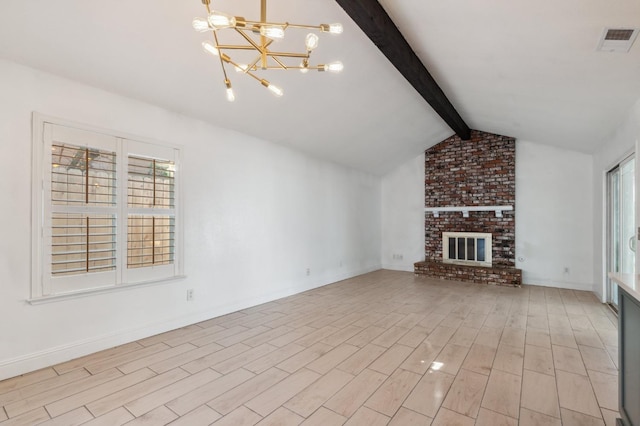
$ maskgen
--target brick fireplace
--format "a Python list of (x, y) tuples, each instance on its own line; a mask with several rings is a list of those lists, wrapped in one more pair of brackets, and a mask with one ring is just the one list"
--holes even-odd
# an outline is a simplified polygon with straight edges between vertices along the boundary
[[(515, 138), (477, 131), (472, 131), (471, 140), (463, 141), (457, 136), (453, 136), (425, 151), (425, 207), (429, 209), (446, 208), (438, 212), (425, 212), (425, 261), (414, 264), (415, 274), (438, 278), (489, 284), (517, 286), (521, 284), (521, 270), (515, 268)], [(443, 232), (491, 233), (492, 237), (492, 266), (481, 266), (443, 262)], [(502, 210), (482, 211), (482, 208), (497, 206)], [(452, 207), (460, 209), (457, 211), (447, 211)]]

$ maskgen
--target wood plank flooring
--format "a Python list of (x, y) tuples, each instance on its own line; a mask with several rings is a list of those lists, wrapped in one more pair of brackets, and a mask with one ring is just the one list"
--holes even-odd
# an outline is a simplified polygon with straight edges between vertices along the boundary
[(615, 316), (590, 293), (532, 286), (513, 288), (431, 280), (403, 272), (379, 271), (137, 341), (15, 378), (0, 382), (0, 425), (244, 425), (479, 425), (614, 425), (617, 414), (617, 325)]

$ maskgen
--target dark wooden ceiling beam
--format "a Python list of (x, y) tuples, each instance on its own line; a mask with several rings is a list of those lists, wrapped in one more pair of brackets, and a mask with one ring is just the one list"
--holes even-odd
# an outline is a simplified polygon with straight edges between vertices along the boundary
[(377, 0), (336, 0), (339, 5), (348, 13), (351, 18), (364, 32), (380, 50), (451, 128), (458, 136), (464, 140), (470, 139), (470, 129), (464, 121), (421, 61), (417, 56), (389, 16)]

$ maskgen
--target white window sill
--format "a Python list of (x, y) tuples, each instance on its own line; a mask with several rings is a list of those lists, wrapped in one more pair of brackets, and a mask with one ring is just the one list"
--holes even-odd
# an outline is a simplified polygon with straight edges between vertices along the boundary
[(133, 288), (137, 288), (169, 283), (185, 279), (187, 275), (178, 275), (165, 278), (128, 284), (90, 289), (85, 289), (74, 292), (63, 293), (26, 299), (26, 302), (32, 305), (37, 305), (61, 301), (68, 300), (77, 299), (85, 297), (114, 292), (128, 290)]

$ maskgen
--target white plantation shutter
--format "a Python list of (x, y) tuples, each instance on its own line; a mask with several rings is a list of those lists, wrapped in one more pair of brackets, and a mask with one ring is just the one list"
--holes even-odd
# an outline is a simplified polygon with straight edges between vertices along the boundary
[(129, 140), (127, 158), (127, 234), (126, 279), (135, 282), (176, 274), (179, 266), (176, 261), (176, 247), (178, 240), (176, 229), (176, 205), (177, 201), (176, 182), (176, 169), (179, 152), (174, 149), (160, 147)]
[(34, 225), (32, 299), (178, 277), (181, 271), (177, 181), (176, 173), (180, 152), (177, 148), (119, 137), (95, 131), (77, 128), (34, 116), (34, 160), (33, 221)]
[(42, 295), (81, 291), (85, 289), (116, 285), (116, 246), (117, 178), (116, 159), (117, 141), (115, 137), (53, 124), (44, 123), (45, 166), (43, 191), (44, 205), (44, 258)]
[[(174, 185), (175, 163), (171, 161), (129, 156), (128, 161), (128, 208), (146, 210), (145, 214), (132, 214), (128, 216), (128, 240), (127, 267), (133, 268), (174, 263), (173, 258), (175, 238)], [(164, 215), (156, 214), (160, 211), (164, 211)]]
[[(51, 149), (51, 204), (52, 256), (51, 269), (52, 275), (71, 275), (94, 271), (106, 271), (115, 269), (115, 257), (116, 227), (113, 209), (116, 205), (116, 157), (114, 152), (69, 144), (54, 140)], [(83, 213), (77, 213), (77, 207), (82, 207)]]

